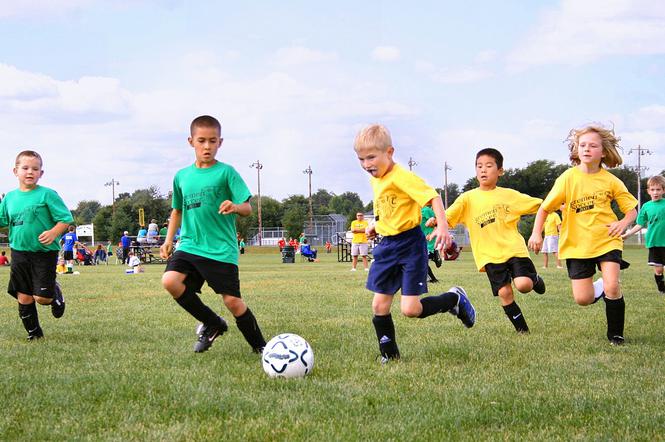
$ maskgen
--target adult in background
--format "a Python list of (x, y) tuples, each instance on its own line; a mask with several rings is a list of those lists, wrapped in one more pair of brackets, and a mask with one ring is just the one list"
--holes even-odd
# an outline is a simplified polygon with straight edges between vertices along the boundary
[(364, 215), (361, 211), (356, 214), (356, 220), (352, 221), (351, 226), (351, 230), (353, 234), (351, 253), (352, 255), (352, 267), (351, 271), (356, 271), (358, 256), (361, 255), (363, 259), (364, 270), (369, 272), (368, 264), (368, 260), (367, 256), (369, 247), (366, 232), (369, 223), (364, 219)]
[(129, 256), (130, 248), (132, 240), (129, 236), (129, 232), (128, 231), (124, 231), (123, 235), (120, 240), (121, 245), (122, 249), (122, 254), (123, 264), (128, 263), (129, 261)]
[(68, 228), (68, 232), (62, 236), (61, 241), (63, 249), (63, 255), (68, 274), (73, 271), (74, 258), (74, 247), (78, 240), (77, 236), (75, 232), (75, 228), (72, 224)]

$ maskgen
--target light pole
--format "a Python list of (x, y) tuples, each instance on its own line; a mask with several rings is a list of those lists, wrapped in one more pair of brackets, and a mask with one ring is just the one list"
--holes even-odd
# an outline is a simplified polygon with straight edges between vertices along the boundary
[(646, 154), (651, 155), (651, 153), (649, 150), (638, 145), (637, 148), (631, 148), (628, 152), (629, 156), (633, 151), (637, 152), (637, 158), (638, 164), (636, 168), (637, 178), (637, 187), (638, 205), (637, 210), (639, 211), (641, 207), (641, 173), (642, 169), (649, 169), (646, 167), (641, 167), (641, 156)]
[(408, 162), (409, 170), (412, 171), (413, 166), (416, 166), (417, 164), (417, 162), (410, 157)]
[(112, 188), (112, 214), (114, 217), (115, 213), (115, 186), (121, 184), (113, 178), (109, 182), (105, 183), (105, 187), (111, 186)]
[(311, 165), (308, 165), (308, 168), (303, 171), (303, 173), (308, 175), (308, 179), (309, 199), (309, 226), (310, 232), (312, 231), (313, 227), (313, 215), (312, 202), (311, 181), (311, 177), (313, 172), (311, 168)]
[(448, 170), (452, 170), (452, 168), (448, 166), (447, 162), (444, 162), (444, 208), (447, 209), (448, 207), (448, 190), (447, 185), (448, 187), (447, 172)]
[(250, 164), (250, 168), (257, 168), (257, 180), (258, 200), (257, 204), (258, 226), (258, 245), (261, 246), (262, 244), (262, 224), (261, 203), (261, 199), (260, 176), (260, 172), (263, 166), (258, 159), (255, 163)]

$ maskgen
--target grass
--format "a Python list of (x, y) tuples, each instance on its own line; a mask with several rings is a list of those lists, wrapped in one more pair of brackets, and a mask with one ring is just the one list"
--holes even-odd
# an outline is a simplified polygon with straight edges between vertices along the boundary
[[(0, 296), (0, 316), (3, 326), (0, 335), (0, 391), (5, 410), (0, 417), (0, 440), (507, 440), (663, 440), (665, 436), (665, 296), (658, 294), (642, 248), (628, 249), (624, 255), (634, 265), (622, 275), (627, 305), (626, 346), (610, 347), (605, 337), (605, 316), (603, 303), (584, 308), (573, 303), (565, 270), (550, 269), (541, 271), (549, 289), (545, 295), (526, 294), (516, 297), (533, 332), (528, 336), (517, 335), (489, 290), (487, 278), (476, 271), (469, 253), (435, 271), (442, 282), (429, 288), (436, 293), (458, 284), (465, 287), (478, 311), (478, 324), (466, 330), (457, 319), (444, 313), (421, 321), (401, 317), (395, 304), (393, 311), (403, 360), (382, 367), (378, 362), (376, 338), (371, 323), (371, 296), (364, 288), (365, 272), (349, 273), (349, 263), (337, 263), (335, 254), (323, 255), (320, 263), (282, 264), (276, 251), (250, 249), (240, 263), (242, 294), (256, 315), (267, 339), (281, 332), (296, 332), (307, 339), (315, 351), (315, 368), (311, 376), (298, 380), (270, 379), (263, 373), (258, 355), (253, 355), (235, 325), (204, 354), (192, 353), (195, 323), (159, 286), (163, 266), (147, 266), (145, 275), (125, 275), (122, 266), (81, 267), (81, 275), (59, 276), (68, 304), (64, 319), (54, 320), (47, 307), (38, 308), (46, 339), (27, 343), (13, 297)], [(205, 287), (202, 299), (219, 310), (221, 299)], [(0, 286), (5, 287), (10, 271), (0, 268)]]

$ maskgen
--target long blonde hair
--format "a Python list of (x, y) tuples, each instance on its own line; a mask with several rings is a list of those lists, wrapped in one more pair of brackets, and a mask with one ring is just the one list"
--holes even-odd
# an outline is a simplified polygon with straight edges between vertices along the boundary
[(602, 141), (603, 153), (603, 157), (600, 163), (610, 168), (616, 167), (624, 163), (618, 151), (620, 149), (619, 142), (621, 138), (616, 136), (613, 128), (609, 129), (597, 123), (594, 123), (581, 128), (571, 130), (567, 138), (569, 150), (569, 156), (570, 160), (573, 165), (579, 165), (580, 162), (578, 150), (579, 146), (579, 140), (581, 136), (587, 133), (593, 132), (599, 135)]

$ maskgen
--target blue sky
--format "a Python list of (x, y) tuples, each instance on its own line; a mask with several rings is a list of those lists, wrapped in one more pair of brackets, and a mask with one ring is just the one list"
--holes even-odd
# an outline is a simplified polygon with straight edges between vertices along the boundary
[(40, 184), (57, 189), (71, 208), (85, 198), (111, 203), (111, 190), (103, 184), (115, 177), (119, 193), (155, 185), (166, 194), (176, 170), (193, 162), (193, 153), (187, 142), (189, 122), (199, 114), (211, 114), (222, 120), (224, 143), (217, 159), (232, 164), (256, 192), (256, 171), (248, 166), (258, 159), (265, 165), (261, 173), (262, 194), (280, 199), (293, 194), (307, 194), (307, 176), (301, 172), (311, 164), (313, 189), (323, 188), (336, 193), (355, 190), (366, 203), (372, 197), (367, 175), (360, 169), (351, 145), (358, 128), (377, 121), (391, 129), (398, 163), (416, 160), (415, 171), (433, 185), (442, 187), (444, 161), (452, 168), (447, 178), (461, 186), (474, 172), (475, 151), (484, 147), (497, 147), (505, 154), (505, 168), (522, 167), (540, 158), (566, 163), (565, 137), (570, 129), (592, 121), (613, 125), (623, 141), (625, 163), (634, 166), (638, 157), (627, 152), (639, 144), (653, 153), (641, 158), (647, 175), (665, 170), (665, 3), (658, 1), (540, 1), (416, 2), (408, 7), (398, 1), (340, 2), (318, 4), (302, 1), (225, 2), (52, 0), (0, 1), (0, 144), (2, 151), (0, 193), (17, 187), (12, 170), (15, 153), (26, 147), (43, 153), (46, 173)]

